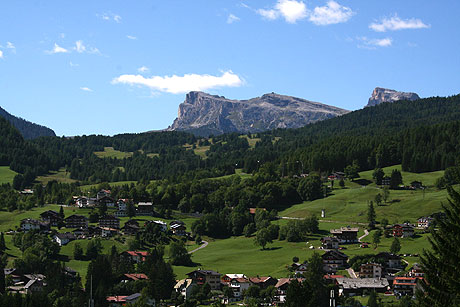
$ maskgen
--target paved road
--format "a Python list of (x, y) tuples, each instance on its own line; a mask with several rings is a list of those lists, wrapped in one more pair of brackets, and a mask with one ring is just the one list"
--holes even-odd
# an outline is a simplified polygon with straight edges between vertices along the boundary
[(364, 229), (364, 235), (363, 235), (360, 237), (358, 239), (359, 242), (363, 242), (361, 240), (365, 237), (369, 235), (369, 233), (367, 229)]
[(349, 269), (346, 269), (349, 274), (351, 278), (358, 278), (355, 272), (352, 268), (347, 268)]
[(208, 242), (206, 241), (202, 241), (203, 244), (197, 248), (193, 250), (188, 252), (188, 254), (191, 254), (201, 249), (206, 247), (208, 244)]

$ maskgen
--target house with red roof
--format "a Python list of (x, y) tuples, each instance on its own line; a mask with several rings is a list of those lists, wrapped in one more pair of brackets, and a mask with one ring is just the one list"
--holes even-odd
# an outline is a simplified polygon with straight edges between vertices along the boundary
[(144, 251), (126, 251), (122, 253), (121, 256), (127, 258), (133, 262), (136, 263), (144, 262), (145, 261), (147, 256), (148, 256), (148, 252)]

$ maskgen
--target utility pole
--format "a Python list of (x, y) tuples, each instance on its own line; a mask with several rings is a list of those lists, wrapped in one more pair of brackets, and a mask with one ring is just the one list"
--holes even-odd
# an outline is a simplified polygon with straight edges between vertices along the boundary
[(91, 274), (90, 285), (90, 294), (89, 307), (94, 307), (94, 301), (92, 295), (92, 276)]
[(335, 298), (335, 294), (334, 290), (331, 290), (330, 293), (330, 307), (335, 307), (336, 305)]

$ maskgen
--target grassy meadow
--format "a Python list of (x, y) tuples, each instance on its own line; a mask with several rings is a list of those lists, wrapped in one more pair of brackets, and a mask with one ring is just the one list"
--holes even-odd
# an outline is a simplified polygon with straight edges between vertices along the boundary
[(10, 169), (9, 166), (0, 166), (0, 185), (3, 184), (8, 184), (6, 183), (12, 184), (14, 178), (17, 173)]

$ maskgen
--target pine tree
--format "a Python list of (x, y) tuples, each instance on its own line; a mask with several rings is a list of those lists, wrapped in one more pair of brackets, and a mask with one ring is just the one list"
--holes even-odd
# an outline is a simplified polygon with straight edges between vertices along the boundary
[(62, 220), (63, 219), (65, 218), (64, 209), (63, 211), (63, 206), (60, 206), (59, 216)]
[(456, 273), (460, 271), (460, 236), (458, 235), (460, 231), (460, 193), (449, 187), (447, 187), (449, 195), (448, 204), (443, 206), (446, 215), (445, 219), (437, 220), (438, 230), (433, 232), (429, 241), (432, 246), (431, 250), (425, 250), (421, 259), (421, 263), (425, 273), (423, 286), (425, 293), (418, 293), (418, 298), (421, 306), (439, 307), (442, 306), (460, 306), (460, 281)]
[(1, 232), (0, 237), (0, 251), (5, 251), (6, 247), (4, 238), (4, 234), (5, 233)]
[(374, 207), (373, 202), (371, 201), (368, 208), (368, 217), (369, 226), (373, 228), (376, 222), (376, 215)]
[(377, 301), (377, 295), (375, 291), (372, 291), (369, 297), (367, 305), (369, 307), (378, 307), (379, 305)]
[(390, 252), (393, 254), (397, 254), (400, 250), (401, 249), (401, 245), (399, 239), (396, 237), (395, 237), (390, 248)]

